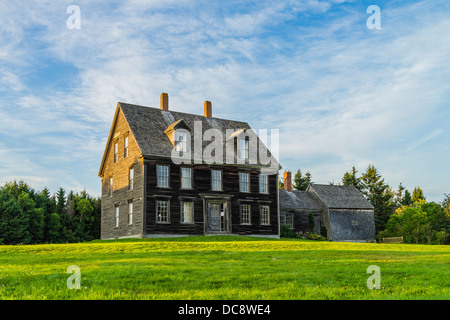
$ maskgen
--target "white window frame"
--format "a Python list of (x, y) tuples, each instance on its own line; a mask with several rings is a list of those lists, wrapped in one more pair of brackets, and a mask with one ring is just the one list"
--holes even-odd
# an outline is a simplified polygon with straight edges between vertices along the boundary
[(259, 192), (262, 193), (269, 193), (268, 190), (268, 175), (264, 174), (260, 174), (259, 177)]
[(169, 186), (169, 166), (167, 165), (156, 165), (157, 181), (157, 187), (164, 188), (168, 188)]
[[(156, 222), (159, 223), (170, 223), (170, 201), (168, 200), (156, 200)], [(165, 209), (161, 212), (160, 213), (160, 209)]]
[(115, 228), (118, 228), (119, 226), (120, 209), (118, 204), (117, 203), (114, 207), (114, 212), (115, 224)]
[(188, 138), (187, 132), (179, 131), (175, 130), (174, 134), (175, 136), (174, 143), (175, 141), (175, 151), (182, 152), (188, 152), (187, 147), (187, 136)]
[(260, 205), (260, 224), (263, 225), (270, 225), (270, 206), (268, 205)]
[(129, 190), (133, 190), (134, 188), (134, 166), (129, 168)]
[(240, 223), (243, 225), (250, 225), (251, 223), (251, 204), (246, 203), (242, 203), (240, 206)]
[(113, 177), (110, 177), (109, 180), (109, 197), (112, 197), (113, 195)]
[[(181, 200), (181, 223), (186, 224), (192, 224), (194, 223), (194, 219), (193, 215), (194, 211), (193, 207), (194, 207), (193, 201), (191, 201)], [(190, 211), (186, 212), (185, 209), (187, 209), (188, 207)]]
[(222, 170), (215, 169), (211, 169), (211, 190), (214, 191), (222, 191), (223, 187), (222, 184), (223, 180), (222, 175)]
[(129, 148), (128, 150), (129, 146), (129, 136), (125, 136), (124, 141), (124, 158), (128, 157), (129, 153), (128, 154)]
[(245, 138), (241, 139), (239, 139), (239, 158), (244, 160), (247, 161), (249, 160), (249, 141), (246, 136)]
[(239, 172), (239, 184), (240, 192), (250, 192), (250, 173), (248, 172)]
[[(188, 167), (182, 167), (180, 168), (181, 184), (181, 188), (184, 189), (192, 189), (192, 175), (193, 171), (192, 168)], [(189, 176), (185, 176), (183, 172), (189, 172)]]
[(133, 224), (133, 215), (134, 207), (133, 200), (128, 200), (128, 224), (131, 225)]
[(118, 144), (119, 144), (117, 140), (114, 144), (114, 163), (117, 163), (118, 161)]

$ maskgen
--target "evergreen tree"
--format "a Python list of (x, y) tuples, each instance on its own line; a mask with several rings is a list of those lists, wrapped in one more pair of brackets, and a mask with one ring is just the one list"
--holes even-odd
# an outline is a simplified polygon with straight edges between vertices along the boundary
[(423, 192), (420, 187), (416, 187), (413, 191), (412, 198), (413, 199), (411, 199), (413, 203), (415, 202), (424, 201), (426, 200), (423, 194)]
[(312, 183), (312, 177), (309, 171), (304, 175), (306, 176), (302, 176), (301, 170), (299, 169), (294, 176), (293, 187), (294, 189), (299, 190), (306, 190), (308, 186)]
[(351, 171), (345, 173), (342, 179), (343, 186), (344, 185), (351, 185), (355, 186), (358, 190), (362, 192), (363, 191), (365, 187), (361, 179), (356, 176), (357, 171), (355, 167), (353, 166)]
[(29, 220), (27, 214), (23, 212), (8, 189), (1, 188), (0, 191), (0, 242), (6, 244), (11, 244), (30, 243), (30, 235), (28, 231), (29, 225)]
[(366, 171), (361, 178), (366, 187), (364, 193), (369, 201), (374, 207), (375, 224), (377, 232), (384, 230), (386, 228), (386, 224), (394, 210), (395, 206), (393, 199), (394, 195), (389, 185), (385, 184), (384, 180), (373, 165), (369, 165)]

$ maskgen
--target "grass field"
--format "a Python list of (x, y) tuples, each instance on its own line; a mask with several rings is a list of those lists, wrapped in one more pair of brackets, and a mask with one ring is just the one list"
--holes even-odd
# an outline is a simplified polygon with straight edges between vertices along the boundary
[[(268, 239), (226, 236), (159, 239), (135, 239), (74, 244), (11, 246), (0, 246), (0, 299), (194, 299), (424, 299), (450, 300), (450, 247), (424, 245), (340, 243), (287, 239)], [(381, 289), (367, 289), (366, 282), (370, 274), (365, 272), (370, 265), (379, 266), (381, 274)], [(67, 280), (71, 275), (65, 271), (71, 264), (80, 267), (81, 288), (70, 290), (67, 286)]]

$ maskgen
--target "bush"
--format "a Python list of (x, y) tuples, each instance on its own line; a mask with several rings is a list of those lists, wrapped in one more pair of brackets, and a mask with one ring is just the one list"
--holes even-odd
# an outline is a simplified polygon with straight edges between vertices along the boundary
[(291, 238), (295, 237), (295, 234), (293, 230), (287, 225), (281, 225), (280, 228), (280, 236), (283, 237), (287, 237)]

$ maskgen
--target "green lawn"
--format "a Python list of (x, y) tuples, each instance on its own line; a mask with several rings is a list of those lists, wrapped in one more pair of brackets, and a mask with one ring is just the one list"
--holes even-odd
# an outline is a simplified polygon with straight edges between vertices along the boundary
[[(218, 237), (193, 237), (162, 239), (134, 239), (73, 244), (13, 246), (0, 246), (0, 299), (252, 299), (450, 299), (450, 246), (340, 243), (286, 239), (272, 239), (226, 236)], [(367, 289), (366, 280), (371, 275), (365, 272), (370, 265), (379, 266), (381, 273), (381, 289)], [(65, 270), (71, 265), (79, 265), (81, 274), (81, 289), (67, 289), (67, 280), (70, 275)]]

